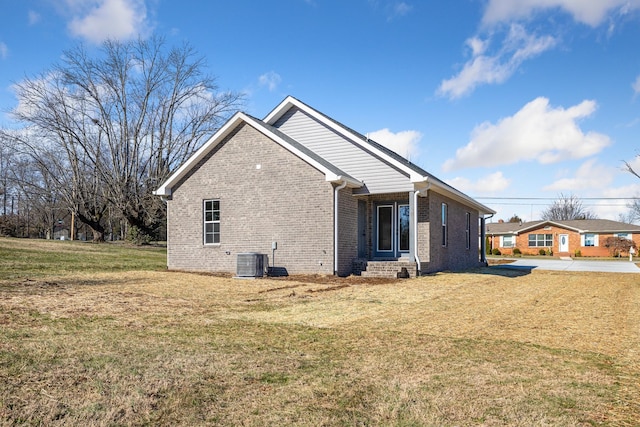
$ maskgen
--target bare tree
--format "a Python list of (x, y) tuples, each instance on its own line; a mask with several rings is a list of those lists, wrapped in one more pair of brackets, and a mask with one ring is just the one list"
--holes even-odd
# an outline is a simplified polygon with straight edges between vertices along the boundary
[[(634, 175), (638, 178), (640, 178), (640, 171), (635, 170), (635, 169), (631, 164), (630, 162), (624, 161), (623, 162), (625, 166), (623, 169), (630, 173)], [(640, 155), (636, 156), (639, 157), (640, 157)]]
[(1, 132), (0, 134), (0, 196), (2, 204), (0, 212), (1, 215), (6, 216), (9, 199), (12, 189), (12, 184), (10, 177), (14, 155), (9, 139), (5, 137)]
[[(636, 199), (630, 204), (628, 205), (629, 211), (624, 217), (626, 220), (623, 222), (634, 223), (640, 221), (640, 200)], [(640, 171), (638, 171), (632, 166), (630, 162), (624, 161), (624, 165), (625, 165), (623, 169), (632, 174), (638, 178), (640, 178)], [(640, 155), (636, 156), (640, 158)]]
[(596, 215), (591, 212), (584, 207), (580, 199), (576, 196), (572, 194), (568, 195), (560, 194), (557, 200), (543, 212), (541, 216), (543, 220), (574, 220), (595, 219)]
[(161, 37), (128, 42), (106, 41), (95, 58), (81, 45), (64, 53), (62, 62), (37, 78), (27, 78), (15, 86), (19, 104), (13, 113), (16, 118), (29, 126), (30, 132), (50, 144), (49, 152), (38, 149), (26, 138), (22, 141), (35, 159), (43, 160), (41, 164), (54, 165), (53, 152), (60, 157), (60, 167), (70, 168), (64, 183), (71, 191), (65, 196), (72, 211), (81, 216), (87, 214), (82, 220), (93, 228), (98, 227), (107, 207), (113, 207), (129, 224), (145, 234), (152, 235), (164, 220), (165, 206), (150, 193), (196, 150), (243, 101), (239, 93), (219, 91), (214, 78), (204, 73), (204, 62), (189, 45), (168, 48)]

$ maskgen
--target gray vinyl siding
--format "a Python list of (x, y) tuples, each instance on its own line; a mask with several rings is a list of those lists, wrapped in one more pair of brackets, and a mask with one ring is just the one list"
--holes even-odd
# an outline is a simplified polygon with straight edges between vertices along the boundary
[(308, 148), (337, 167), (366, 184), (363, 188), (354, 190), (354, 194), (374, 194), (413, 190), (413, 186), (407, 174), (394, 167), (372, 153), (365, 150), (353, 141), (329, 128), (297, 108), (292, 108), (273, 125), (279, 130)]

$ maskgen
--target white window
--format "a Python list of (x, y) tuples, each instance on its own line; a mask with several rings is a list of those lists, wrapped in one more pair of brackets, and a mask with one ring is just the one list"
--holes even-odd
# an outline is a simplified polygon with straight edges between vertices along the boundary
[(581, 236), (581, 245), (585, 247), (591, 247), (598, 246), (598, 235), (593, 233), (586, 233), (582, 235)]
[(500, 247), (509, 248), (514, 247), (515, 243), (515, 236), (513, 235), (505, 235), (500, 237)]
[(471, 247), (471, 213), (467, 212), (466, 213), (466, 226), (465, 231), (466, 249), (470, 249)]
[(447, 246), (447, 213), (448, 207), (446, 203), (442, 203), (441, 211), (442, 219), (442, 246)]
[(219, 200), (205, 200), (203, 210), (204, 234), (204, 244), (220, 244), (220, 204)]
[(528, 241), (528, 247), (553, 247), (553, 234), (529, 234)]
[(632, 236), (631, 233), (617, 233), (613, 236), (620, 238), (623, 238), (628, 240), (632, 240)]

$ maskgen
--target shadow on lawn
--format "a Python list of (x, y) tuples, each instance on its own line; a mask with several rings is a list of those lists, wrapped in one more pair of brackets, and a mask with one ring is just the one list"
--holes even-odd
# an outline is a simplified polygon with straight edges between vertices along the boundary
[(494, 275), (503, 277), (514, 278), (525, 276), (531, 274), (532, 270), (537, 267), (532, 265), (530, 266), (519, 266), (508, 264), (500, 264), (482, 268), (477, 271), (479, 274), (483, 274)]

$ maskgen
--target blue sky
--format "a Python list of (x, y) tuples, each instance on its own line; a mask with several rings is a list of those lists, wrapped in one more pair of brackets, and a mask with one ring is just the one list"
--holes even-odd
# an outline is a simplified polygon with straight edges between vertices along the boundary
[(627, 211), (625, 198), (640, 196), (640, 180), (623, 170), (623, 159), (640, 169), (640, 139), (640, 0), (454, 0), (450, 1), (386, 0), (177, 1), (161, 0), (0, 0), (0, 110), (0, 126), (14, 126), (5, 112), (16, 105), (11, 84), (49, 69), (65, 50), (81, 42), (94, 47), (108, 37), (124, 40), (155, 33), (165, 36), (169, 43), (189, 42), (207, 61), (209, 71), (217, 77), (220, 88), (246, 93), (246, 112), (262, 118), (287, 95), (292, 95), (346, 125), (394, 149), (433, 174), (498, 211), (495, 220), (516, 214), (525, 220), (538, 219), (540, 211), (561, 193), (582, 197), (584, 206), (602, 218), (616, 219)]

